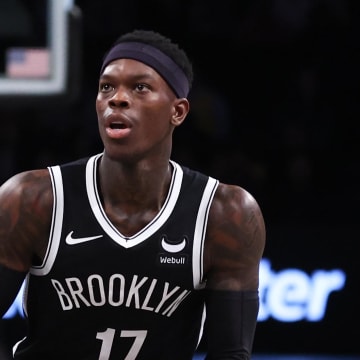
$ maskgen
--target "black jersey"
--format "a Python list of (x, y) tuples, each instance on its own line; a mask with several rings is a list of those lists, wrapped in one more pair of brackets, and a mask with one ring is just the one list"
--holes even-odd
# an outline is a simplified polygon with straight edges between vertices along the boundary
[(49, 167), (54, 195), (53, 218), (46, 257), (42, 265), (32, 267), (27, 279), (24, 306), (28, 322), (28, 336), (15, 347), (14, 359), (55, 360), (191, 360), (200, 340), (204, 318), (203, 290), (205, 281), (203, 277), (203, 249), (209, 208), (218, 184), (217, 180), (179, 165), (172, 161), (173, 173), (170, 188), (166, 200), (157, 216), (134, 236), (123, 236), (111, 222), (103, 209), (97, 183), (97, 164), (101, 154), (89, 158), (58, 166)]

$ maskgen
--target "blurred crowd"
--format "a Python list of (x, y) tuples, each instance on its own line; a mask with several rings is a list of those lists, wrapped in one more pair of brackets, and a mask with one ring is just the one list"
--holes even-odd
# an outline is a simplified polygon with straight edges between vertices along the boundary
[[(133, 28), (151, 28), (172, 36), (188, 51), (194, 63), (195, 81), (191, 96), (192, 106), (189, 118), (176, 133), (173, 158), (187, 165), (209, 173), (225, 182), (238, 183), (253, 192), (260, 202), (269, 221), (332, 221), (334, 206), (352, 206), (350, 199), (359, 199), (357, 188), (359, 178), (356, 154), (359, 141), (359, 104), (358, 100), (359, 68), (359, 40), (358, 3), (344, 0), (251, 0), (239, 2), (227, 0), (221, 2), (172, 0), (148, 2), (143, 1), (119, 2), (114, 0), (92, 1), (79, 0), (74, 2), (82, 12), (82, 52), (81, 80), (79, 96), (71, 103), (47, 106), (46, 101), (35, 106), (23, 105), (14, 101), (11, 106), (0, 107), (0, 183), (18, 171), (50, 165), (101, 151), (101, 145), (98, 138), (94, 104), (97, 90), (98, 72), (103, 52), (121, 33)], [(350, 221), (344, 214), (343, 221)]]
[(220, 2), (195, 0), (120, 1), (110, 0), (95, 1), (77, 0), (75, 4), (82, 12), (82, 66), (77, 70), (81, 75), (79, 96), (70, 102), (49, 105), (45, 99), (33, 106), (13, 100), (5, 104), (0, 100), (0, 184), (17, 172), (61, 163), (102, 151), (102, 147), (98, 136), (95, 109), (98, 73), (104, 51), (120, 34), (134, 28), (150, 28), (164, 33), (177, 40), (188, 52), (194, 62), (195, 84), (190, 94), (191, 110), (188, 119), (175, 132), (173, 159), (218, 178), (224, 182), (240, 184), (254, 194), (263, 210), (268, 226), (280, 224), (355, 224), (357, 220), (357, 205), (360, 200), (358, 186), (360, 179), (358, 156), (360, 139), (359, 110), (360, 57), (359, 36), (359, 2), (347, 0), (224, 0)]

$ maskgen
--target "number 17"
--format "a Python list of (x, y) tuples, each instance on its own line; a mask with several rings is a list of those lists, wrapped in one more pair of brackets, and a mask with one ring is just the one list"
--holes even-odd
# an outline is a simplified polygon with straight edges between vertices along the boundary
[[(147, 335), (147, 330), (122, 330), (120, 333), (120, 337), (135, 337), (134, 341), (129, 351), (124, 360), (135, 360)], [(100, 350), (99, 360), (109, 360), (112, 346), (114, 339), (115, 333), (115, 329), (109, 328), (106, 331), (97, 333), (96, 338), (102, 341), (101, 352)]]

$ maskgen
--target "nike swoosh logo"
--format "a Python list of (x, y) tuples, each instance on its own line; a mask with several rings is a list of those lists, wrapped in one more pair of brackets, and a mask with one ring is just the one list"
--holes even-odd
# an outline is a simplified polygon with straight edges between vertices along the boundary
[(161, 244), (164, 250), (171, 253), (176, 253), (181, 251), (185, 248), (186, 244), (186, 240), (184, 237), (182, 242), (178, 244), (173, 244), (166, 242), (166, 238), (164, 237), (162, 237)]
[(69, 245), (73, 245), (78, 244), (89, 241), (97, 239), (103, 237), (103, 235), (102, 235), (87, 237), (73, 238), (73, 231), (71, 231), (66, 237), (65, 242)]

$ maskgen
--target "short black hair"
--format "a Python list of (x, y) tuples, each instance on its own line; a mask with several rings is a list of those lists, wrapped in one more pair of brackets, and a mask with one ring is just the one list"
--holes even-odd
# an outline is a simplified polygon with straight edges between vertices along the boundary
[(193, 81), (193, 71), (192, 64), (188, 56), (183, 49), (180, 48), (178, 44), (174, 42), (169, 38), (155, 31), (149, 30), (137, 29), (122, 35), (112, 44), (111, 48), (117, 44), (125, 42), (139, 42), (151, 45), (164, 53), (172, 59), (184, 72), (188, 80), (189, 84), (189, 88), (191, 89)]

